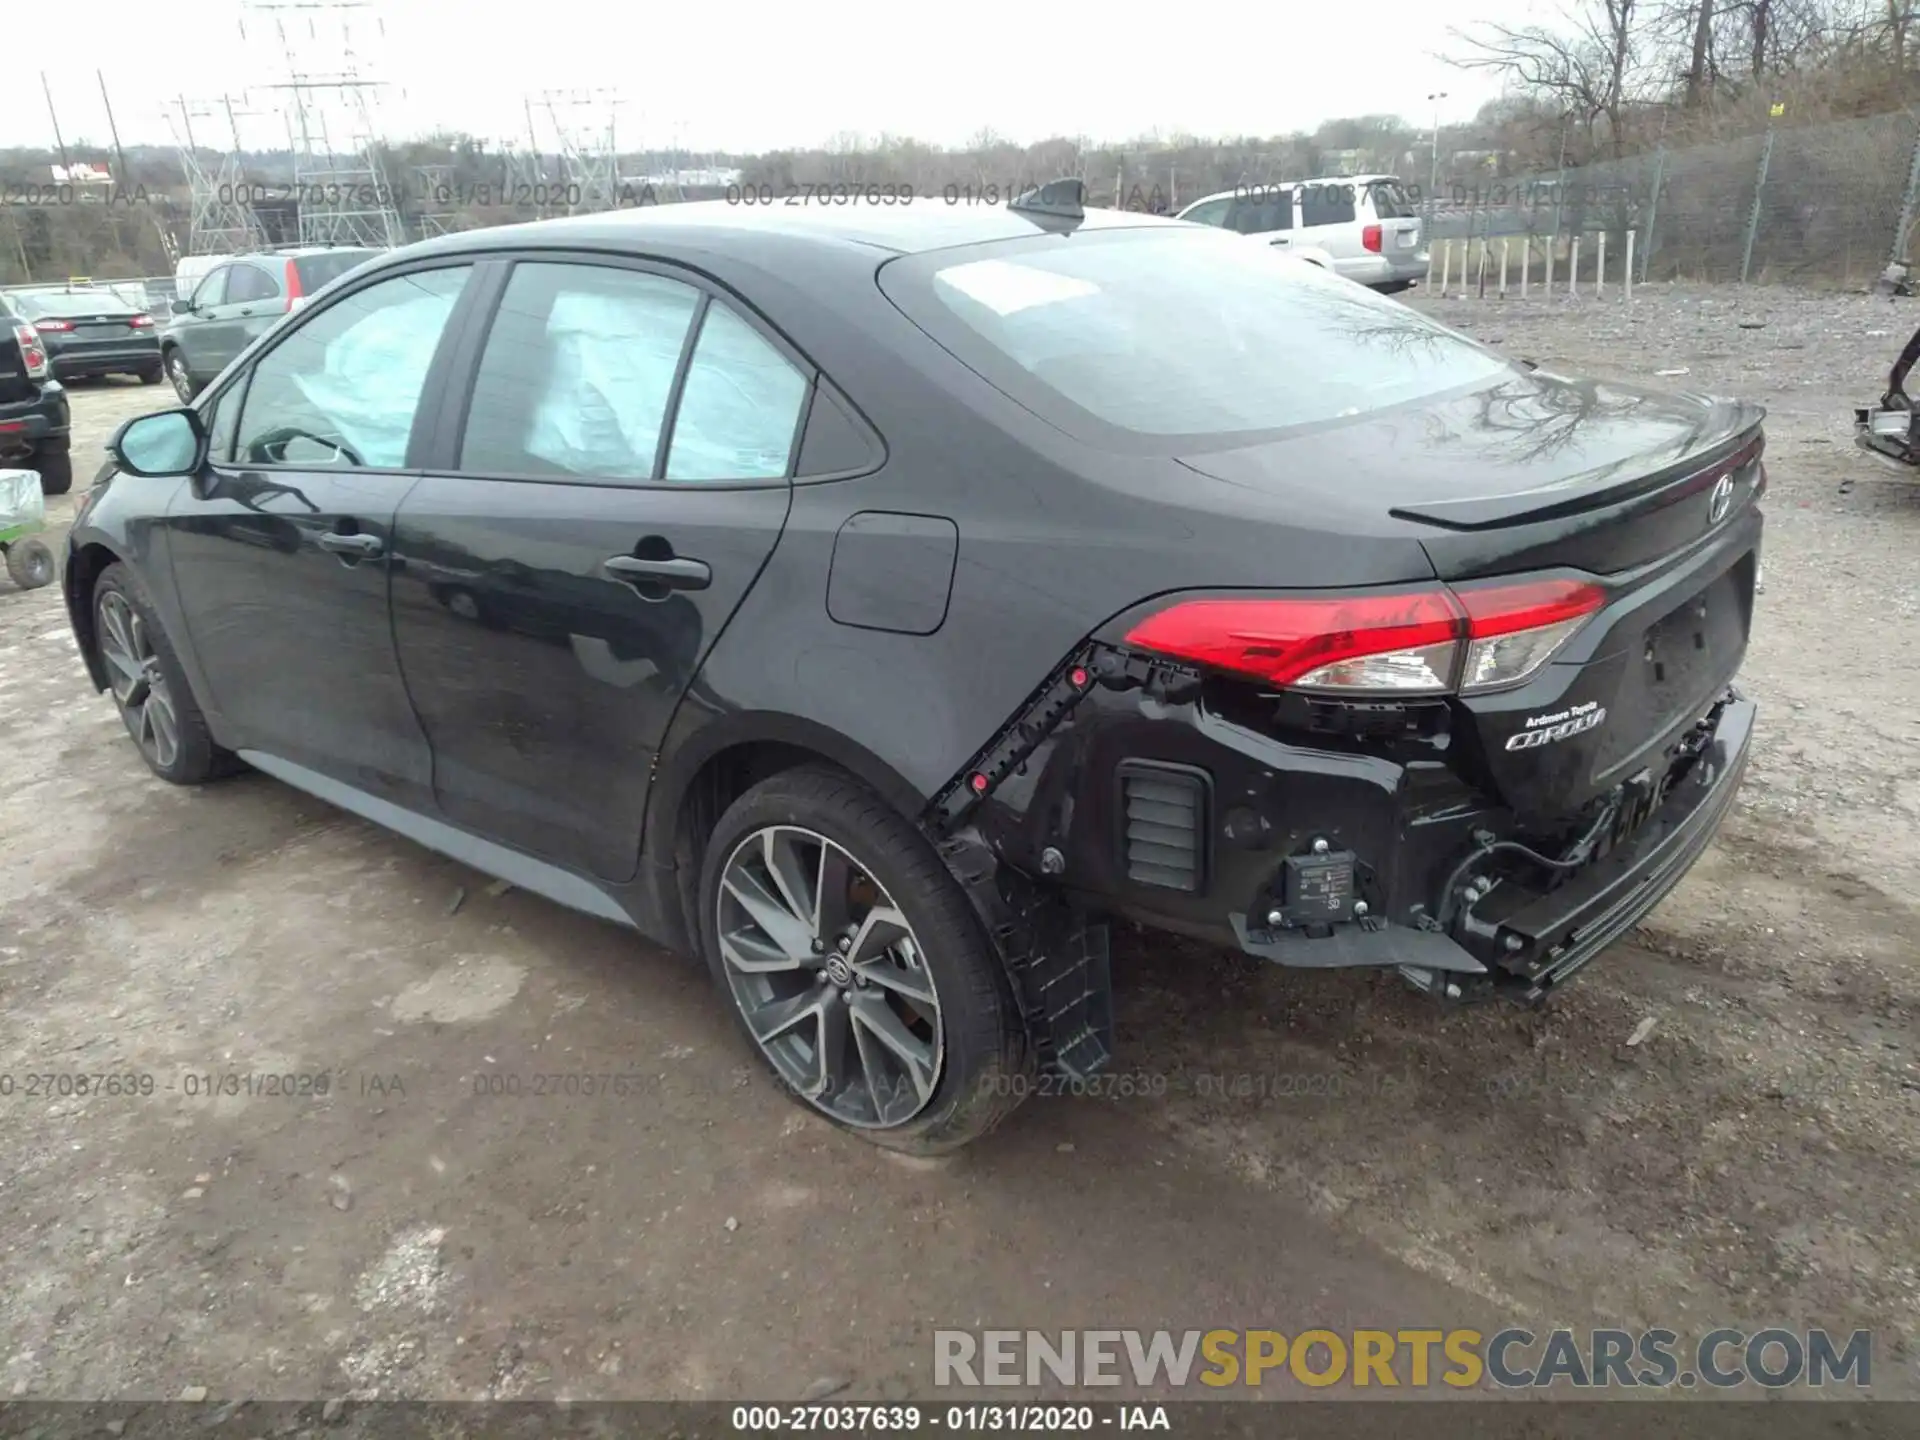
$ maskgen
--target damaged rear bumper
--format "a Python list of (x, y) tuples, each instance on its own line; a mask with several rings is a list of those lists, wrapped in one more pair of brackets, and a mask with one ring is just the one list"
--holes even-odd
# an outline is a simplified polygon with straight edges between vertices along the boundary
[(1686, 756), (1684, 770), (1630, 837), (1543, 894), (1504, 884), (1479, 893), (1456, 925), (1443, 930), (1382, 925), (1372, 930), (1344, 927), (1324, 939), (1251, 927), (1244, 914), (1232, 917), (1237, 939), (1247, 953), (1282, 964), (1308, 966), (1393, 966), (1421, 988), (1459, 997), (1468, 985), (1506, 990), (1516, 998), (1537, 1001), (1636, 924), (1673, 889), (1713, 839), (1732, 804), (1744, 774), (1758, 706), (1732, 692), (1716, 707), (1701, 743)]
[(1915, 412), (1909, 409), (1876, 406), (1855, 408), (1855, 442), (1858, 447), (1876, 455), (1907, 466), (1920, 466), (1920, 436), (1915, 433)]

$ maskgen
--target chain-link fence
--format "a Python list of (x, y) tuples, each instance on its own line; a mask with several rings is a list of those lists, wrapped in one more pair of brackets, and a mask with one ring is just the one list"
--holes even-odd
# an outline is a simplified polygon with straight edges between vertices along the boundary
[(1505, 238), (1516, 265), (1523, 251), (1540, 264), (1550, 249), (1565, 265), (1574, 237), (1582, 237), (1587, 268), (1604, 232), (1614, 273), (1624, 265), (1627, 232), (1634, 234), (1635, 279), (1776, 282), (1862, 286), (1879, 276), (1891, 258), (1905, 259), (1914, 217), (1915, 146), (1920, 116), (1901, 113), (1790, 129), (1709, 145), (1659, 150), (1613, 162), (1505, 180), (1444, 183), (1425, 202), (1433, 241), (1471, 242), (1462, 253)]

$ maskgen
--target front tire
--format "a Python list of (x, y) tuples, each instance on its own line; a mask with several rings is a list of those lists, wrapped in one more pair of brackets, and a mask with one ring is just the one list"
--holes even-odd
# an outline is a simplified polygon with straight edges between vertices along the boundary
[(702, 868), (700, 942), (716, 982), (750, 1041), (786, 1091), (834, 1123), (886, 1148), (923, 1155), (951, 1152), (991, 1130), (1024, 1099), (1031, 1064), (1023, 1027), (1005, 974), (967, 900), (925, 837), (853, 777), (821, 766), (781, 772), (747, 791), (722, 816), (709, 839)]
[(159, 778), (178, 785), (200, 784), (238, 768), (238, 759), (215, 743), (174, 650), (137, 576), (122, 563), (111, 564), (101, 573), (93, 592), (94, 632), (116, 706), (143, 759)]

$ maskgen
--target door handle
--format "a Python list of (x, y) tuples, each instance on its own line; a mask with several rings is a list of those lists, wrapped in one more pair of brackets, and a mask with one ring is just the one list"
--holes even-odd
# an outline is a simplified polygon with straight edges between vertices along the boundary
[(363, 533), (348, 533), (326, 532), (317, 539), (321, 548), (344, 557), (369, 558), (379, 556), (385, 547), (379, 536)]
[(699, 560), (677, 557), (652, 559), (628, 554), (613, 556), (602, 562), (604, 569), (617, 579), (641, 585), (694, 590), (707, 588), (711, 581), (711, 567)]

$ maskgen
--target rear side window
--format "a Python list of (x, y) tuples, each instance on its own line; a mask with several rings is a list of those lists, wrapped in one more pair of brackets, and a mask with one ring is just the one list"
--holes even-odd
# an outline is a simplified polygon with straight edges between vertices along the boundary
[(235, 304), (267, 300), (277, 297), (280, 292), (272, 277), (254, 265), (237, 265), (230, 269), (225, 303)]
[(1502, 376), (1511, 368), (1501, 358), (1411, 309), (1353, 283), (1222, 233), (1183, 229), (1082, 234), (1067, 243), (1015, 241), (896, 259), (880, 270), (882, 291), (935, 339), (1015, 400), (1089, 442), (1138, 450), (1140, 439), (1160, 437), (1162, 454), (1196, 442), (1245, 443), (1249, 435), (1356, 416)]
[(1355, 192), (1351, 184), (1307, 184), (1302, 191), (1302, 227), (1350, 223), (1356, 219)]
[(352, 249), (293, 257), (292, 263), (300, 280), (302, 293), (312, 295), (326, 284), (355, 268), (379, 252), (366, 249)]
[(1399, 181), (1373, 181), (1367, 188), (1375, 216), (1382, 219), (1414, 218), (1417, 213), (1409, 193)]
[(784, 478), (789, 468), (797, 426), (807, 397), (808, 381), (771, 343), (731, 309), (717, 301), (709, 306), (694, 350), (674, 423), (665, 479), (686, 481)]
[(474, 388), (459, 461), (462, 470), (501, 475), (563, 476), (634, 481), (651, 480), (681, 354), (702, 293), (693, 286), (658, 275), (594, 264), (524, 262), (516, 265), (489, 331)]

